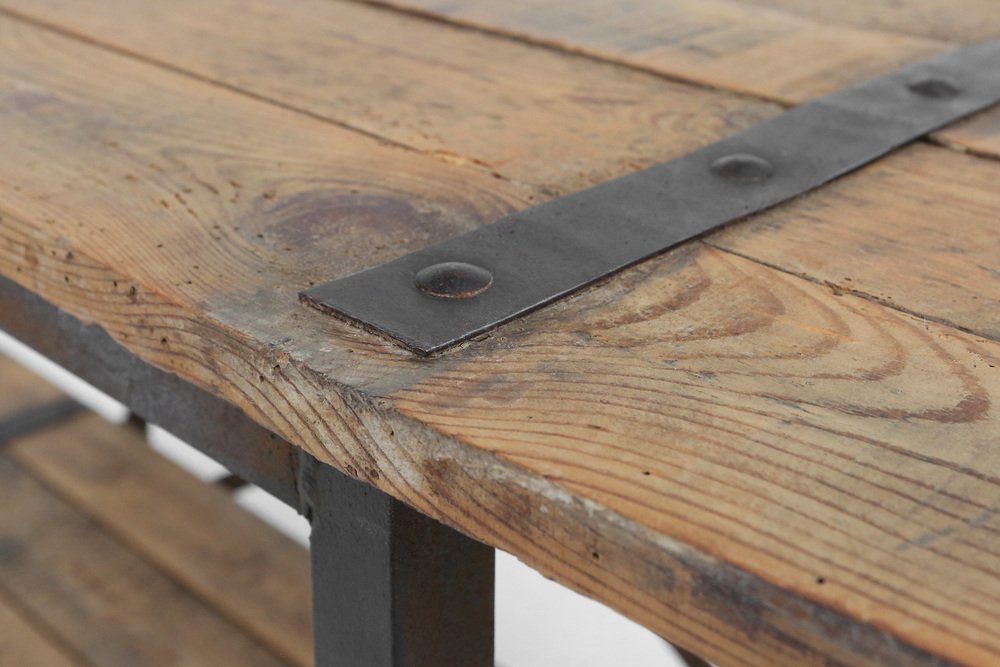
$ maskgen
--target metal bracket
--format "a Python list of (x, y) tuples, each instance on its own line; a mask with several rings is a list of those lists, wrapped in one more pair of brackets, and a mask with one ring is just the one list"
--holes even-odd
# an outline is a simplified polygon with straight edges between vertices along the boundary
[(938, 128), (1000, 101), (1000, 38), (947, 53), (811, 101), (770, 120), (684, 156), (500, 219), (496, 222), (364, 271), (308, 289), (299, 295), (305, 303), (387, 336), (418, 354), (430, 354), (488, 330), (659, 252), (816, 188)]

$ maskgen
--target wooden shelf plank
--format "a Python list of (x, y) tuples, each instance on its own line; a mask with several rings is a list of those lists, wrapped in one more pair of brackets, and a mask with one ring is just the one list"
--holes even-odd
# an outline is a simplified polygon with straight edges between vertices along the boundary
[(937, 0), (895, 0), (890, 3), (866, 2), (862, 0), (834, 4), (818, 3), (807, 0), (738, 0), (741, 2), (776, 9), (805, 17), (811, 20), (898, 33), (948, 41), (970, 43), (996, 37), (1000, 18), (1000, 8), (991, 0), (951, 0), (944, 2)]
[[(778, 112), (775, 106), (666, 81), (654, 76), (353, 3), (310, 0), (290, 6), (259, 0), (236, 10), (230, 0), (138, 4), (127, 0), (25, 3), (8, 0), (8, 7), (84, 38), (389, 139), (472, 168), (482, 167), (528, 188), (521, 193), (530, 204), (688, 151)], [(642, 3), (606, 14), (598, 5), (583, 3), (569, 9), (556, 3), (451, 3), (449, 15), (532, 36), (535, 30), (578, 32), (544, 34), (560, 44), (586, 50), (591, 41), (606, 39), (625, 54), (615, 59), (647, 68), (650, 59), (695, 80), (795, 102), (884, 71), (949, 46), (897, 35), (825, 27), (790, 14), (714, 0), (710, 2)], [(982, 239), (994, 236), (995, 208), (952, 206), (954, 196), (925, 197), (921, 215), (911, 216), (908, 199), (867, 187), (849, 223), (841, 215), (832, 234), (798, 203), (758, 217), (759, 225), (741, 225), (718, 246), (815, 280), (832, 282), (892, 305), (995, 338), (998, 323), (980, 321), (1000, 295), (994, 285), (1000, 251)], [(965, 179), (980, 183), (971, 196), (992, 200), (991, 167), (944, 154), (917, 152), (920, 173), (909, 181), (925, 181), (935, 190)], [(940, 141), (987, 154), (1000, 147), (1000, 109), (940, 133)], [(856, 239), (871, 232), (873, 216), (898, 218), (877, 248)], [(798, 249), (803, 235), (818, 238), (831, 259), (799, 252), (785, 262), (789, 248)], [(899, 282), (897, 267), (911, 264), (916, 256), (933, 259), (934, 268)], [(969, 232), (941, 244), (937, 232), (959, 216)], [(841, 205), (844, 198), (818, 194), (823, 209)], [(978, 256), (966, 272), (951, 270), (969, 254)], [(734, 83), (706, 78), (705, 69), (733, 77)], [(805, 46), (786, 43), (790, 34), (811, 47), (806, 58)], [(747, 236), (763, 227), (770, 231), (755, 242)], [(361, 256), (352, 237), (352, 258)]]
[[(39, 429), (5, 444), (4, 454), (41, 481), (63, 503), (68, 501), (74, 512), (95, 522), (172, 580), (177, 580), (216, 610), (290, 662), (305, 667), (312, 664), (311, 617), (308, 552), (238, 507), (223, 490), (201, 482), (154, 453), (137, 430), (108, 424), (94, 414), (80, 416), (65, 424)], [(23, 665), (70, 664), (65, 656), (49, 658), (38, 634), (0, 594), (1, 621), (0, 663)], [(0, 358), (0, 382), (5, 390), (0, 397), (0, 414), (17, 399), (16, 407), (35, 407), (60, 398), (58, 390), (10, 359)], [(19, 521), (21, 500), (11, 494), (0, 507), (4, 525)], [(134, 621), (155, 628), (158, 621), (152, 616)], [(115, 635), (115, 630), (106, 626), (91, 632)], [(8, 547), (12, 544), (6, 531), (0, 537)], [(87, 531), (96, 534), (103, 532), (93, 527)], [(108, 538), (93, 538), (104, 545)], [(117, 555), (121, 548), (108, 547)], [(82, 527), (84, 519), (74, 519)]]
[(1000, 200), (995, 187), (1000, 175), (1000, 163), (918, 144), (882, 159), (859, 172), (708, 238), (710, 244), (830, 286), (832, 290), (859, 294), (885, 304), (1000, 341)]
[(59, 389), (38, 377), (33, 373), (10, 358), (0, 354), (0, 377), (3, 381), (0, 385), (0, 423), (26, 410), (38, 407), (61, 399), (63, 396)]
[[(988, 0), (964, 0), (958, 3), (937, 3), (934, 11), (928, 9), (934, 0), (908, 0), (902, 3), (826, 3), (821, 7), (807, 0), (760, 0), (760, 4), (797, 5), (797, 12), (778, 11), (736, 0), (683, 0), (666, 3), (658, 0), (632, 0), (626, 4), (589, 0), (569, 4), (527, 0), (498, 3), (482, 0), (443, 2), (436, 0), (376, 0), (372, 3), (394, 7), (572, 51), (577, 51), (659, 74), (788, 103), (798, 103), (891, 70), (960, 44), (996, 36), (1000, 19), (1000, 7)], [(986, 154), (1000, 156), (1000, 143), (995, 136), (1000, 113), (995, 109), (936, 133), (938, 140)], [(922, 24), (935, 39), (886, 31), (885, 22), (908, 15), (910, 25)], [(906, 12), (917, 5), (929, 11)]]
[(70, 667), (81, 664), (73, 660), (58, 644), (41, 632), (24, 617), (18, 608), (9, 604), (4, 595), (0, 594), (0, 664), (22, 667)]
[(0, 458), (0, 534), (2, 538), (0, 584), (35, 615), (45, 617), (58, 631), (63, 640), (92, 663), (108, 666), (121, 665), (207, 665), (232, 664), (270, 666), (283, 664), (162, 574), (91, 523), (68, 504), (56, 497), (9, 460)]
[(203, 483), (152, 452), (134, 431), (109, 426), (95, 416), (87, 416), (66, 427), (19, 440), (8, 450), (8, 455), (120, 540), (285, 658), (304, 667), (312, 664), (312, 651), (309, 559), (307, 551), (237, 506), (223, 490)]
[(479, 167), (502, 178), (528, 184), (539, 198), (570, 192), (689, 151), (777, 113), (779, 106), (680, 84), (638, 72), (353, 3), (307, 0), (294, 4), (254, 0), (174, 0), (169, 3), (135, 3), (128, 0), (89, 0), (80, 3), (47, 0), (41, 3), (2, 2), (0, 6), (67, 32), (211, 81), (406, 145), (446, 162)]

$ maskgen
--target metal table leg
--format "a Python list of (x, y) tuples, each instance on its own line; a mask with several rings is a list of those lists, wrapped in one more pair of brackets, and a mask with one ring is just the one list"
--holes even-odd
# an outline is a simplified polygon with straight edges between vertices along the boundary
[(300, 492), (312, 524), (313, 601), (316, 667), (484, 667), (493, 664), (494, 553), (491, 548), (421, 514), (381, 492), (305, 455)]

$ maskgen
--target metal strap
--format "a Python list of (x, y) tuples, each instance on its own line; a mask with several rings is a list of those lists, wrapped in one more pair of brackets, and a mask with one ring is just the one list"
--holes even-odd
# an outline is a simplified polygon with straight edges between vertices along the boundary
[(775, 118), (682, 157), (552, 201), (373, 268), (310, 289), (299, 295), (306, 303), (387, 336), (415, 352), (427, 355), (486, 331), (630, 265), (724, 225), (816, 188), (940, 127), (1000, 101), (1000, 43), (997, 39), (947, 53), (806, 103)]

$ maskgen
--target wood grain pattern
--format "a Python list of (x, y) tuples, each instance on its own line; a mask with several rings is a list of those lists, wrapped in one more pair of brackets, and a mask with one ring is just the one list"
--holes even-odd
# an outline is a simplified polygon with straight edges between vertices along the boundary
[[(136, 354), (243, 407), (254, 418), (322, 459), (477, 537), (508, 550), (548, 574), (721, 663), (757, 665), (994, 663), (999, 655), (995, 598), (999, 583), (992, 553), (997, 472), (998, 342), (912, 316), (699, 243), (660, 257), (443, 357), (420, 361), (377, 339), (297, 305), (293, 294), (303, 284), (365, 266), (479, 223), (543, 195), (525, 183), (496, 179), (474, 165), (449, 164), (287, 111), (10, 20), (0, 25), (0, 115), (6, 128), (0, 165), (0, 271), (84, 320), (97, 322)], [(835, 193), (835, 200), (854, 199), (865, 216), (900, 225), (898, 196), (868, 176), (862, 171)], [(918, 182), (945, 179), (957, 163), (972, 171), (992, 162), (964, 156), (927, 161), (945, 149), (918, 147), (898, 159), (921, 160)], [(985, 225), (998, 216), (987, 184), (969, 184)], [(923, 287), (919, 280), (894, 282), (905, 306), (920, 313)], [(920, 209), (926, 219), (947, 219), (946, 203), (927, 200)], [(966, 288), (996, 298), (990, 286), (957, 283), (954, 304)], [(912, 235), (913, 248), (937, 242)]]
[[(937, 8), (909, 21), (921, 25), (949, 25), (941, 16), (952, 15), (964, 26), (978, 26), (974, 33), (966, 30), (939, 40), (876, 29), (891, 18), (908, 13), (897, 5), (921, 5), (927, 9), (935, 0), (908, 0), (904, 3), (839, 2), (826, 3), (774, 0), (774, 4), (799, 5), (796, 12), (778, 11), (733, 0), (634, 0), (612, 3), (596, 0), (567, 3), (521, 0), (498, 3), (487, 0), (370, 0), (375, 4), (395, 7), (591, 56), (691, 82), (737, 91), (786, 103), (798, 103), (955, 47), (957, 43), (995, 37), (1000, 33), (1000, 6), (988, 0), (964, 0), (960, 3), (936, 3)], [(996, 109), (934, 135), (941, 141), (986, 154), (998, 156), (996, 140), (981, 142), (982, 125), (996, 128), (1000, 114)]]
[[(691, 248), (609, 281), (602, 291), (581, 295), (523, 320), (498, 337), (454, 357), (448, 368), (391, 396), (398, 408), (442, 433), (476, 445), (593, 503), (589, 506), (630, 518), (802, 596), (899, 636), (911, 637), (926, 649), (961, 663), (990, 665), (1000, 652), (995, 612), (1000, 591), (996, 534), (1000, 458), (994, 450), (1000, 423), (995, 397), (1000, 389), (1000, 345), (845, 296), (831, 298), (829, 290), (711, 249)], [(582, 577), (573, 582), (622, 608), (638, 608), (633, 585), (603, 591), (605, 583)], [(670, 595), (698, 602), (705, 584), (674, 571)], [(768, 632), (770, 608), (737, 611), (749, 636)], [(652, 627), (684, 611), (644, 607), (638, 619)], [(752, 659), (726, 645), (707, 655), (723, 664), (741, 664)], [(618, 555), (595, 534), (588, 555), (603, 562)], [(548, 497), (516, 510), (534, 516), (547, 513)], [(543, 559), (543, 571), (566, 573), (554, 555)]]
[(1000, 161), (983, 160), (921, 144), (895, 153), (863, 170), (769, 212), (710, 236), (707, 243), (828, 285), (834, 290), (856, 293), (885, 304), (957, 326), (1000, 341), (1000, 199), (996, 185), (1000, 176)]
[(0, 594), (0, 664), (22, 667), (70, 667), (81, 664), (71, 659), (61, 647), (43, 632), (27, 621), (16, 606), (12, 607), (4, 595)]
[[(81, 663), (75, 659), (71, 650), (65, 647), (41, 618), (26, 618), (24, 609), (0, 587), (0, 665), (14, 665), (26, 667), (68, 667)], [(56, 387), (46, 382), (12, 359), (0, 354), (0, 422), (24, 410), (62, 398), (62, 394)]]
[(43, 381), (26, 368), (0, 353), (0, 421), (9, 418), (23, 410), (41, 405), (61, 398), (62, 394), (55, 386)]
[(814, 20), (863, 28), (874, 28), (885, 31), (956, 42), (970, 43), (996, 37), (1000, 19), (1000, 7), (992, 0), (950, 0), (946, 3), (935, 0), (894, 0), (890, 2), (875, 2), (825, 3), (816, 3), (809, 0), (739, 0), (744, 3), (782, 10)]
[(138, 435), (127, 429), (110, 427), (94, 415), (76, 420), (71, 426), (18, 440), (7, 453), (33, 475), (134, 550), (291, 663), (305, 667), (312, 664), (312, 650), (309, 560), (307, 551), (265, 525), (231, 502), (225, 491), (203, 483), (149, 451)]
[(544, 197), (567, 193), (684, 153), (778, 113), (778, 106), (682, 85), (626, 69), (353, 3), (307, 0), (291, 4), (273, 0), (175, 0), (153, 3), (113, 0), (19, 2), (10, 0), (0, 6), (75, 34), (239, 90), (402, 144), (447, 162), (479, 167), (500, 178), (527, 184)]
[[(775, 107), (666, 82), (651, 76), (350, 3), (315, 0), (278, 7), (268, 0), (240, 4), (238, 12), (229, 0), (183, 0), (147, 4), (116, 0), (114, 5), (48, 0), (17, 5), (10, 0), (8, 6), (65, 30), (312, 113), (448, 159), (459, 155), (467, 167), (483, 167), (507, 179), (495, 188), (503, 193), (512, 182), (522, 184), (521, 200), (533, 203), (686, 151), (777, 112)], [(801, 48), (772, 41), (785, 34), (800, 34), (813, 41), (815, 30), (794, 16), (729, 3), (632, 3), (606, 17), (604, 5), (524, 4), (448, 4), (464, 16), (485, 14), (492, 22), (534, 20), (545, 28), (581, 31), (564, 37), (573, 44), (606, 35), (622, 48), (629, 41), (649, 46), (655, 38), (670, 45), (665, 61), (706, 68), (708, 57), (684, 39), (710, 39), (712, 67), (745, 82), (744, 68), (773, 83), (782, 77), (785, 63), (809, 67), (809, 83), (797, 75), (791, 85), (799, 93), (774, 93), (789, 103), (879, 73), (921, 54), (897, 44), (893, 35), (863, 34), (847, 40), (894, 54), (892, 58), (838, 48), (819, 40), (814, 60), (785, 57)], [(951, 223), (958, 217), (945, 196), (929, 213), (912, 219), (905, 200), (898, 205), (900, 219), (887, 235), (906, 229), (907, 243), (884, 243), (879, 252), (857, 255), (858, 239), (870, 226), (868, 195), (852, 220), (855, 234), (827, 233), (827, 226), (809, 228), (837, 260), (837, 275), (831, 276), (831, 262), (821, 255), (795, 252), (801, 237), (794, 232), (768, 234), (766, 246), (740, 236), (729, 236), (726, 249), (818, 280), (839, 283), (851, 276), (853, 291), (992, 337), (996, 328), (978, 319), (978, 305), (963, 296), (971, 290), (985, 307), (996, 293), (997, 255), (983, 239), (995, 232), (993, 209), (957, 210), (972, 233), (949, 240), (950, 256), (975, 255), (974, 269), (939, 280), (940, 273), (898, 281), (896, 269), (919, 256), (942, 255), (938, 237), (914, 232)], [(938, 139), (960, 149), (987, 153), (1000, 146), (1000, 110), (944, 131)], [(337, 238), (346, 238), (354, 258), (363, 259), (367, 242), (357, 228), (352, 233), (319, 235), (330, 258), (338, 256)], [(955, 161), (942, 154), (942, 164), (923, 168), (928, 183), (954, 183), (966, 175), (953, 176)], [(787, 206), (785, 216), (767, 217), (766, 226), (789, 220), (804, 209)], [(976, 178), (978, 200), (990, 197), (993, 188), (986, 178)], [(301, 243), (287, 245), (308, 263), (313, 252)], [(332, 229), (294, 218), (282, 226)], [(851, 67), (830, 59), (830, 52), (851, 57)], [(311, 198), (296, 209), (329, 205)], [(343, 272), (317, 271), (321, 281)], [(406, 214), (405, 205), (383, 215)], [(300, 276), (302, 286), (316, 277)]]
[(110, 666), (159, 665), (204, 665), (237, 664), (275, 667), (283, 664), (141, 559), (108, 536), (7, 459), (0, 459), (0, 556), (0, 585), (36, 616), (44, 617), (66, 641), (91, 663)]

